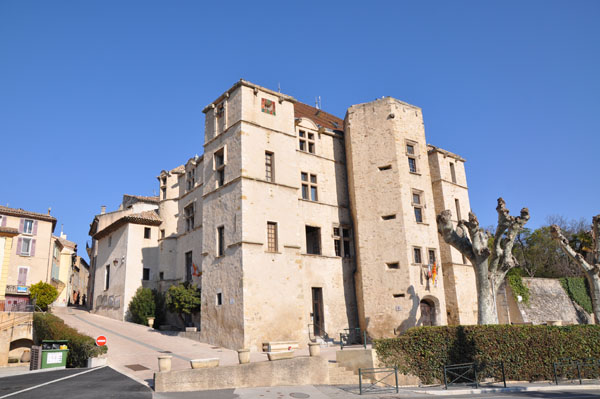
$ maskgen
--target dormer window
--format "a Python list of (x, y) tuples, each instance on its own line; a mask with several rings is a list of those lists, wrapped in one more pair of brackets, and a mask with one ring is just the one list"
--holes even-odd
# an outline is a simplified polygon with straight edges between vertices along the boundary
[(314, 154), (315, 152), (315, 142), (314, 133), (307, 132), (300, 129), (299, 134), (299, 147), (300, 151), (308, 152)]
[(224, 116), (224, 114), (225, 108), (224, 103), (222, 103), (218, 105), (216, 109), (216, 114), (217, 118)]
[(193, 189), (195, 185), (195, 168), (193, 168), (187, 172), (187, 189), (188, 191)]

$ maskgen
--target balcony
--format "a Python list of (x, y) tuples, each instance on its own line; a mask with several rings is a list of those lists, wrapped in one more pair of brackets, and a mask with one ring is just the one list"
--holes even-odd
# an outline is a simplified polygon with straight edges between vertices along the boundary
[(30, 292), (29, 286), (19, 285), (7, 285), (6, 288), (5, 295), (22, 295), (27, 296), (31, 293)]

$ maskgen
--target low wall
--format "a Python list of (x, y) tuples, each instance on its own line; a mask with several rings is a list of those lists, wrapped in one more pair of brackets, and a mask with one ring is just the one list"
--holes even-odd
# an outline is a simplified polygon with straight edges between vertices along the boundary
[[(9, 356), (20, 357), (25, 347), (30, 347), (33, 339), (32, 328), (33, 313), (9, 312), (0, 312), (0, 367), (8, 365), (8, 360)], [(11, 343), (21, 341), (17, 348), (11, 352)], [(26, 341), (29, 345), (22, 346)]]
[(156, 392), (172, 392), (257, 387), (301, 385), (329, 384), (328, 361), (321, 357), (299, 357), (291, 359), (261, 362), (202, 369), (189, 369), (154, 373), (154, 387)]
[[(351, 370), (354, 374), (358, 375), (360, 368), (364, 369), (385, 367), (379, 363), (376, 351), (372, 349), (352, 349), (348, 350), (340, 350), (336, 352), (336, 363), (348, 370)], [(417, 386), (421, 383), (418, 377), (411, 375), (398, 374), (398, 382), (399, 386)], [(395, 376), (390, 376), (381, 380), (386, 384), (391, 385), (395, 385)], [(381, 374), (373, 374), (377, 379), (381, 378)]]

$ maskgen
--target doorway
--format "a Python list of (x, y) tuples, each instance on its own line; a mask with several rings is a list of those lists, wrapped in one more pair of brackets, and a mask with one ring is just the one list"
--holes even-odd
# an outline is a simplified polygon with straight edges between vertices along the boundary
[(420, 305), (421, 317), (421, 321), (420, 325), (425, 326), (434, 326), (435, 306), (431, 301), (425, 299), (420, 301)]
[(323, 296), (322, 292), (322, 288), (318, 287), (312, 287), (313, 322), (314, 332), (314, 336), (317, 337), (317, 336), (321, 337), (325, 334), (324, 327)]

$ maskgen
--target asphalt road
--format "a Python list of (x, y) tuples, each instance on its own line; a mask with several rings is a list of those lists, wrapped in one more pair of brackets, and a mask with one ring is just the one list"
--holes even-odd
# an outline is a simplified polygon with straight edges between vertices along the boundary
[(152, 398), (152, 390), (130, 378), (108, 367), (94, 369), (67, 369), (24, 374), (0, 378), (0, 399), (8, 398), (15, 399), (32, 399), (36, 398), (45, 399), (94, 399), (101, 398), (148, 399)]

